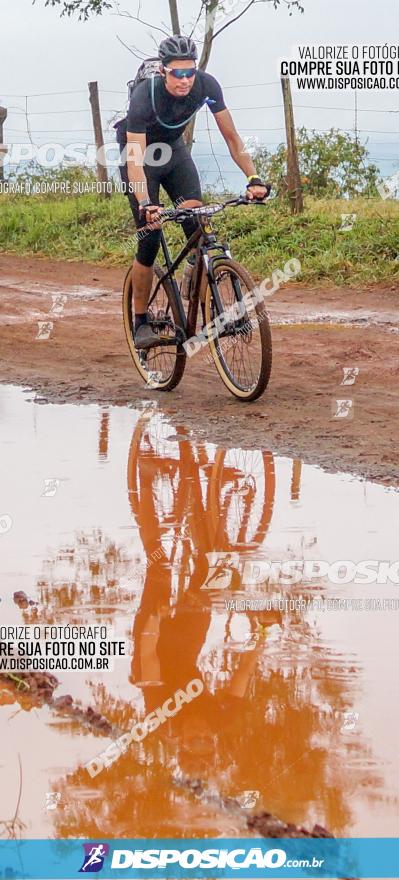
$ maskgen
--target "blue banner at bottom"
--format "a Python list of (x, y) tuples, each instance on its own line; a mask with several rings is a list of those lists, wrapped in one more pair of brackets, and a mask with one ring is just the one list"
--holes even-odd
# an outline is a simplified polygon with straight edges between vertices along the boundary
[(213, 839), (168, 839), (66, 840), (17, 840), (0, 841), (0, 877), (13, 880), (80, 880), (85, 875), (97, 874), (101, 880), (118, 880), (122, 878), (181, 878), (275, 878), (344, 878), (358, 880), (369, 878), (399, 878), (399, 838), (367, 839), (313, 839), (217, 838)]

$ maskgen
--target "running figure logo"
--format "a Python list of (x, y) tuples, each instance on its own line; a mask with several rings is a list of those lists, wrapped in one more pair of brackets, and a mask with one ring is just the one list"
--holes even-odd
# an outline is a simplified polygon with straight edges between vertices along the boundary
[(85, 855), (82, 867), (80, 868), (79, 872), (98, 872), (102, 869), (105, 857), (109, 854), (109, 844), (96, 844), (90, 843), (88, 844), (83, 844)]

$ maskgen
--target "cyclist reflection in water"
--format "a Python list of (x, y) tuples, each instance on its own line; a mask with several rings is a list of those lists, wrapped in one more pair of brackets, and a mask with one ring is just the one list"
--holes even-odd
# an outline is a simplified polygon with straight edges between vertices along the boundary
[[(161, 544), (162, 531), (154, 486), (163, 471), (170, 474), (173, 465), (147, 449), (137, 459), (137, 472), (140, 482), (140, 517), (138, 523), (141, 537), (150, 565), (147, 570), (140, 608), (135, 618), (133, 629), (134, 649), (130, 681), (142, 689), (147, 714), (163, 704), (178, 689), (184, 689), (192, 679), (204, 679), (200, 667), (200, 656), (203, 651), (211, 621), (210, 590), (240, 588), (240, 575), (234, 564), (237, 553), (216, 553), (213, 567), (209, 568), (206, 553), (211, 558), (215, 545), (211, 543), (208, 514), (202, 503), (199, 467), (189, 443), (183, 441), (180, 445), (180, 482), (186, 486), (184, 512), (188, 517), (189, 528), (194, 544), (193, 569), (190, 574), (190, 557), (180, 559), (180, 578), (185, 578), (187, 587), (179, 593), (172, 607), (172, 565)], [(244, 706), (249, 702), (249, 689), (259, 654), (264, 648), (260, 640), (254, 643), (254, 649), (241, 654), (225, 686), (211, 693), (207, 689), (159, 728), (159, 736), (174, 747), (179, 766), (183, 774), (208, 777), (222, 763), (226, 767), (233, 763), (231, 759), (236, 736), (242, 734)], [(275, 611), (258, 615), (265, 627), (281, 621), (281, 615)]]

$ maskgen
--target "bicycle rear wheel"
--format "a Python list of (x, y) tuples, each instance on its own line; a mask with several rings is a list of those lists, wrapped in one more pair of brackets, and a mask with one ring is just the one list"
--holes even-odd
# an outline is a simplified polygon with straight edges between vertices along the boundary
[(134, 299), (132, 285), (132, 267), (128, 272), (125, 279), (123, 291), (123, 318), (126, 338), (133, 361), (139, 373), (148, 386), (156, 390), (170, 391), (177, 386), (183, 376), (186, 360), (186, 354), (181, 342), (168, 343), (168, 339), (173, 340), (179, 331), (179, 320), (173, 297), (173, 291), (167, 280), (163, 282), (155, 293), (156, 284), (164, 273), (159, 265), (155, 263), (153, 285), (149, 300), (148, 311), (148, 318), (153, 330), (160, 335), (160, 344), (145, 351), (136, 349), (134, 341)]
[[(269, 321), (262, 303), (257, 303), (254, 308), (239, 317), (233, 317), (214, 339), (209, 337), (210, 350), (221, 379), (232, 394), (241, 400), (252, 401), (256, 399), (265, 391), (270, 377), (272, 362), (272, 345)], [(229, 312), (236, 303), (242, 301), (243, 297), (255, 287), (254, 281), (249, 273), (237, 262), (227, 258), (216, 262), (214, 270), (215, 279), (224, 314)], [(205, 299), (205, 318), (206, 324), (213, 322), (219, 315), (211, 288), (207, 287)]]

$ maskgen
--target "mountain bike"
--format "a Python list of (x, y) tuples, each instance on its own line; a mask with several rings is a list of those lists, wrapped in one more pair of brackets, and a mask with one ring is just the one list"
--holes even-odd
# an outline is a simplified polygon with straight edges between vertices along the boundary
[[(265, 391), (270, 377), (272, 361), (272, 347), (270, 325), (262, 302), (250, 301), (250, 293), (256, 286), (249, 272), (233, 259), (226, 243), (218, 241), (210, 219), (228, 207), (261, 204), (264, 208), (266, 203), (239, 197), (222, 203), (194, 208), (165, 209), (161, 211), (161, 224), (168, 222), (182, 223), (185, 219), (195, 217), (198, 222), (198, 227), (175, 258), (171, 257), (164, 233), (161, 228), (161, 244), (165, 265), (154, 264), (154, 279), (148, 306), (148, 320), (153, 330), (159, 337), (159, 343), (146, 351), (137, 349), (134, 340), (134, 299), (132, 285), (132, 268), (126, 275), (123, 292), (123, 315), (126, 338), (135, 366), (147, 385), (158, 390), (171, 391), (181, 381), (189, 352), (208, 346), (218, 373), (229, 391), (241, 401), (254, 401)], [(195, 247), (195, 258), (186, 313), (175, 271)], [(203, 326), (202, 333), (196, 337), (199, 304), (201, 308)]]

